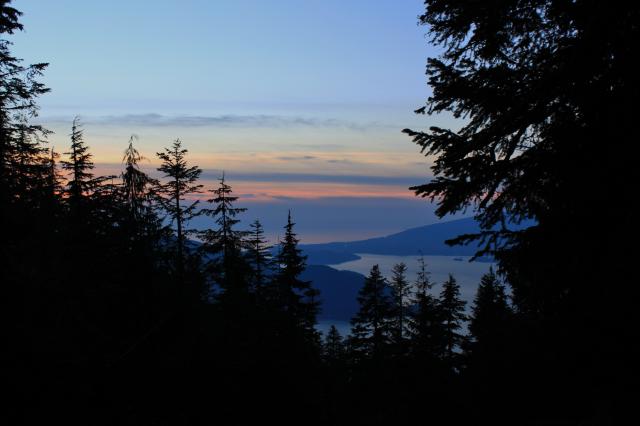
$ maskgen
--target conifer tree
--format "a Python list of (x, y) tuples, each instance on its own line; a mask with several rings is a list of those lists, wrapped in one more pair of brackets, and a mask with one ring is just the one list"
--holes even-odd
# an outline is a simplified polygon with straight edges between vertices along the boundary
[(187, 149), (182, 148), (182, 142), (177, 138), (170, 148), (165, 148), (164, 152), (160, 152), (156, 154), (162, 162), (158, 170), (163, 173), (165, 178), (168, 178), (166, 183), (158, 183), (154, 190), (158, 197), (158, 201), (170, 220), (171, 224), (176, 224), (176, 268), (180, 279), (183, 279), (186, 245), (186, 224), (200, 213), (196, 209), (200, 201), (187, 201), (186, 197), (201, 192), (202, 185), (196, 183), (202, 171), (196, 166), (189, 166), (186, 159)]
[[(611, 369), (623, 357), (622, 365), (635, 365), (639, 328), (635, 297), (619, 298), (629, 290), (626, 282), (634, 273), (634, 251), (614, 249), (628, 246), (639, 225), (634, 209), (638, 172), (636, 156), (630, 154), (636, 141), (640, 75), (632, 58), (640, 57), (639, 2), (618, 3), (615, 8), (596, 1), (512, 0), (496, 2), (465, 2), (446, 0), (427, 0), (419, 21), (428, 28), (430, 42), (438, 47), (436, 55), (428, 59), (426, 72), (431, 89), (428, 101), (415, 112), (438, 115), (449, 114), (463, 119), (426, 130), (406, 130), (425, 155), (435, 158), (431, 181), (413, 188), (419, 196), (437, 200), (439, 217), (473, 209), (480, 224), (480, 234), (460, 236), (456, 243), (480, 238), (480, 249), (493, 254), (511, 287), (523, 336), (510, 346), (528, 359), (527, 364), (539, 366), (535, 373), (523, 368), (530, 378), (515, 390), (523, 401), (536, 401), (535, 410), (546, 404), (539, 398), (560, 379), (558, 372), (574, 378), (585, 377), (585, 372), (614, 384), (630, 376), (627, 368)], [(568, 379), (562, 394), (588, 395), (593, 382)], [(574, 407), (590, 405), (585, 399), (576, 404), (563, 404), (565, 418), (580, 415)], [(598, 399), (597, 406), (615, 406), (621, 395)], [(532, 218), (527, 229), (513, 229), (512, 224)], [(610, 330), (631, 337), (615, 340)], [(545, 401), (554, 406), (556, 394)], [(601, 253), (599, 261), (593, 262), (594, 253)], [(598, 179), (593, 179), (593, 170), (598, 170)], [(579, 342), (591, 342), (588, 349)], [(592, 204), (597, 193), (597, 209)], [(536, 420), (551, 423), (557, 419)], [(606, 414), (616, 416), (610, 408)]]
[(223, 171), (217, 188), (211, 190), (214, 196), (206, 202), (214, 205), (214, 208), (202, 209), (201, 213), (214, 219), (218, 229), (209, 229), (199, 232), (200, 237), (203, 242), (203, 250), (210, 258), (207, 264), (207, 269), (217, 283), (226, 292), (248, 293), (248, 278), (247, 268), (242, 255), (244, 239), (248, 232), (238, 230), (234, 227), (241, 221), (237, 217), (240, 213), (245, 212), (246, 208), (233, 207), (238, 198), (232, 195), (232, 187), (226, 183)]
[[(632, 148), (629, 136), (635, 133), (640, 76), (630, 58), (639, 56), (638, 4), (634, 1), (609, 10), (600, 2), (506, 1), (484, 7), (472, 2), (428, 0), (418, 22), (428, 27), (430, 42), (441, 48), (436, 56), (428, 58), (426, 72), (432, 93), (426, 103), (415, 111), (420, 114), (448, 113), (464, 118), (456, 128), (433, 126), (427, 131), (405, 130), (425, 155), (434, 157), (434, 179), (413, 188), (419, 196), (438, 200), (437, 214), (442, 217), (474, 206), (482, 232), (457, 238), (456, 243), (479, 239), (481, 251), (492, 252), (513, 288), (514, 300), (519, 310), (535, 316), (542, 312), (567, 309), (566, 297), (578, 299), (569, 306), (588, 317), (596, 305), (604, 308), (600, 283), (608, 281), (613, 270), (627, 277), (632, 260), (612, 250), (596, 269), (583, 267), (600, 248), (626, 245), (628, 230), (637, 228), (637, 221), (630, 211), (638, 177), (634, 156), (620, 155)], [(621, 309), (614, 295), (605, 308), (618, 312), (632, 312), (631, 308)], [(532, 218), (537, 225), (515, 231), (511, 225)], [(585, 185), (594, 170), (607, 177)], [(592, 194), (601, 194), (598, 210), (591, 207)], [(564, 255), (571, 251), (574, 261), (567, 262)], [(635, 322), (630, 318), (618, 324)]]
[(402, 263), (395, 264), (392, 270), (392, 276), (390, 282), (391, 296), (391, 300), (394, 319), (394, 341), (401, 351), (404, 351), (404, 339), (406, 334), (409, 315), (409, 298), (411, 294), (411, 287), (406, 276), (407, 268), (406, 263)]
[(334, 364), (344, 359), (345, 355), (345, 343), (343, 338), (339, 332), (335, 325), (331, 325), (329, 330), (325, 338), (323, 348), (323, 353), (325, 361), (330, 364)]
[(476, 294), (472, 308), (472, 314), (470, 317), (469, 330), (474, 341), (470, 344), (472, 351), (483, 347), (489, 348), (501, 343), (500, 341), (505, 338), (504, 332), (509, 323), (513, 313), (508, 303), (504, 285), (499, 280), (492, 268), (490, 268), (489, 272), (483, 275)]
[(147, 210), (150, 197), (149, 186), (151, 182), (149, 176), (140, 169), (139, 162), (144, 158), (133, 145), (134, 141), (138, 138), (134, 135), (131, 135), (128, 146), (124, 153), (122, 161), (124, 165), (124, 170), (121, 174), (122, 184), (122, 196), (127, 215), (134, 221), (140, 220), (145, 214)]
[(263, 296), (263, 292), (268, 278), (271, 274), (273, 263), (271, 252), (271, 248), (264, 236), (263, 226), (257, 218), (250, 226), (251, 227), (246, 244), (247, 249), (246, 253), (246, 257), (252, 271), (251, 284), (253, 289), (259, 297)]
[(38, 204), (43, 194), (43, 190), (46, 185), (48, 166), (48, 151), (44, 146), (47, 135), (51, 132), (40, 126), (29, 124), (27, 116), (21, 115), (16, 124), (16, 135), (9, 158), (13, 186), (12, 190), (23, 204), (30, 203), (32, 208)]
[(87, 199), (97, 187), (98, 182), (91, 171), (94, 167), (92, 160), (92, 155), (84, 141), (83, 132), (79, 117), (76, 116), (73, 121), (70, 137), (71, 141), (70, 151), (64, 154), (69, 156), (69, 161), (62, 161), (62, 168), (70, 173), (66, 191), (68, 195), (68, 201), (73, 213), (76, 215), (81, 214), (80, 210), (84, 209)]
[(387, 281), (382, 275), (377, 264), (371, 268), (370, 272), (358, 294), (359, 310), (351, 321), (352, 329), (351, 344), (356, 358), (372, 358), (378, 360), (385, 356), (394, 334), (393, 321), (393, 308), (388, 296)]
[(409, 323), (411, 342), (411, 350), (414, 356), (419, 357), (426, 357), (432, 359), (440, 358), (444, 350), (445, 345), (444, 340), (444, 327), (443, 329), (439, 304), (439, 300), (430, 293), (433, 285), (429, 278), (429, 274), (426, 268), (424, 257), (420, 257), (415, 285), (416, 290), (413, 303), (414, 307)]
[[(0, 219), (6, 219), (5, 215), (9, 213), (8, 206), (13, 195), (11, 189), (15, 181), (15, 170), (13, 166), (16, 154), (16, 144), (27, 141), (31, 142), (29, 148), (40, 148), (37, 143), (38, 134), (46, 136), (46, 132), (42, 127), (25, 124), (25, 120), (37, 116), (38, 109), (36, 99), (50, 90), (37, 80), (49, 64), (43, 62), (24, 66), (22, 60), (13, 56), (10, 50), (12, 43), (4, 37), (23, 30), (23, 26), (19, 21), (21, 12), (10, 6), (10, 1), (2, 0), (0, 4)], [(5, 225), (10, 224), (5, 220), (0, 220)]]
[(59, 155), (53, 147), (45, 151), (47, 152), (43, 157), (41, 167), (43, 170), (43, 175), (39, 183), (38, 196), (40, 200), (37, 206), (37, 211), (42, 217), (41, 224), (50, 234), (55, 234), (60, 232), (59, 220), (61, 219), (64, 212), (62, 197), (64, 193), (61, 174), (58, 169), (57, 162)]
[(55, 150), (55, 147), (51, 147), (48, 151), (48, 157), (46, 165), (47, 170), (46, 173), (46, 191), (51, 198), (56, 197), (62, 192), (61, 179), (57, 164), (57, 161), (60, 156)]
[(276, 258), (277, 268), (274, 278), (275, 282), (273, 287), (276, 307), (288, 315), (303, 332), (307, 336), (312, 340), (317, 339), (318, 335), (315, 329), (319, 307), (318, 291), (313, 287), (311, 282), (302, 280), (299, 277), (306, 268), (306, 257), (298, 246), (299, 241), (294, 230), (294, 223), (291, 218), (291, 212), (289, 212), (284, 236), (279, 245), (279, 251)]
[(157, 186), (157, 182), (140, 169), (139, 162), (145, 159), (132, 144), (138, 138), (132, 134), (127, 148), (124, 153), (122, 161), (124, 165), (124, 170), (121, 174), (122, 183), (119, 189), (123, 211), (120, 220), (128, 238), (138, 242), (142, 238), (156, 232), (159, 228), (160, 224), (153, 208), (153, 187)]
[(452, 363), (456, 357), (455, 350), (461, 348), (464, 342), (465, 336), (460, 332), (466, 319), (465, 310), (466, 302), (460, 299), (460, 288), (453, 276), (449, 273), (449, 277), (443, 284), (440, 296), (439, 310), (441, 315), (442, 324), (444, 328), (444, 339), (446, 343), (444, 355), (444, 359)]

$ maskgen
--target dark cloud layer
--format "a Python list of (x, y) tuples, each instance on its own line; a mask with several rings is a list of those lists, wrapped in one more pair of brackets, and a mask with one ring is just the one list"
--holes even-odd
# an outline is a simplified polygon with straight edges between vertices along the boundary
[[(225, 178), (232, 183), (235, 181), (252, 182), (272, 182), (295, 183), (338, 183), (358, 185), (381, 185), (402, 186), (406, 187), (423, 184), (431, 180), (431, 176), (426, 174), (421, 176), (414, 175), (394, 176), (370, 175), (352, 175), (305, 173), (252, 172), (237, 172), (225, 170)], [(113, 173), (121, 169), (122, 164), (118, 163), (98, 163), (97, 165), (102, 173)], [(205, 169), (200, 176), (202, 180), (216, 180), (220, 178), (222, 174), (222, 169), (218, 170)], [(154, 166), (145, 171), (155, 177), (160, 177)]]
[[(226, 178), (231, 181), (250, 181), (273, 182), (290, 182), (309, 183), (313, 182), (322, 183), (339, 183), (369, 185), (385, 185), (410, 186), (422, 184), (430, 179), (426, 176), (388, 176), (366, 175), (334, 175), (295, 173), (255, 173), (225, 172)], [(201, 177), (205, 179), (215, 179), (220, 176), (220, 172), (205, 170)]]

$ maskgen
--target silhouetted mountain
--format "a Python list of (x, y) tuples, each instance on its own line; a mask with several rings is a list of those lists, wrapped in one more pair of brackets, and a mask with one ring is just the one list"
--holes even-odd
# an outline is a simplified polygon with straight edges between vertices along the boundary
[[(347, 251), (342, 251), (339, 249), (325, 249), (322, 247), (316, 248), (315, 245), (306, 245), (301, 247), (306, 255), (308, 256), (308, 264), (313, 265), (324, 265), (337, 264), (360, 259), (360, 256)], [(323, 246), (321, 243), (317, 246)], [(328, 243), (331, 244), (338, 244), (336, 243)]]
[(464, 218), (410, 229), (388, 236), (349, 242), (337, 242), (320, 244), (300, 245), (309, 257), (308, 264), (336, 264), (358, 259), (357, 253), (362, 253), (386, 255), (407, 256), (420, 254), (427, 255), (460, 256), (472, 256), (477, 250), (477, 244), (449, 246), (444, 241), (463, 234), (479, 233), (479, 226), (473, 218)]
[(320, 290), (321, 306), (321, 311), (318, 317), (321, 321), (328, 319), (333, 320), (347, 321), (350, 320), (358, 309), (357, 295), (364, 282), (365, 277), (359, 273), (343, 270), (337, 270), (327, 266), (321, 265), (309, 265), (305, 271), (301, 274), (301, 279), (312, 281), (315, 288)]

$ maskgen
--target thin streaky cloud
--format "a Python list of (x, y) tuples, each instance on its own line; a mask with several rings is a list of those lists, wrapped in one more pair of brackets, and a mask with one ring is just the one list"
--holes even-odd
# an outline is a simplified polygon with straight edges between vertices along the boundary
[(284, 161), (295, 161), (314, 160), (318, 158), (318, 157), (310, 155), (305, 155), (301, 156), (280, 156), (276, 157), (276, 159)]
[[(116, 126), (165, 127), (232, 127), (265, 128), (305, 127), (324, 128), (340, 128), (358, 131), (365, 131), (372, 128), (377, 129), (383, 128), (400, 129), (402, 126), (378, 122), (363, 123), (346, 120), (330, 118), (319, 118), (295, 116), (259, 114), (251, 115), (165, 115), (154, 113), (147, 113), (143, 114), (131, 114), (82, 117), (84, 124)], [(53, 124), (70, 122), (72, 117), (52, 116), (48, 117), (41, 117), (41, 121)]]
[(353, 161), (348, 159), (328, 159), (327, 161), (328, 163), (337, 164), (354, 164), (357, 163)]

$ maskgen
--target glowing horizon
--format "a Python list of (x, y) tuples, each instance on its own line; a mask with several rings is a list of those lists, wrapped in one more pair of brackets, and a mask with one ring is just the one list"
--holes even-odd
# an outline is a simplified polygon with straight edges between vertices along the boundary
[[(48, 142), (59, 154), (67, 151), (71, 121), (79, 114), (98, 175), (120, 174), (122, 154), (132, 133), (139, 136), (135, 147), (149, 159), (140, 166), (156, 178), (156, 154), (178, 137), (189, 151), (188, 162), (204, 170), (201, 183), (209, 190), (224, 169), (236, 195), (262, 212), (280, 211), (287, 206), (301, 206), (299, 219), (306, 233), (319, 240), (332, 233), (372, 236), (436, 221), (431, 204), (415, 198), (409, 187), (429, 180), (431, 160), (424, 157), (401, 129), (456, 124), (450, 116), (426, 117), (413, 113), (430, 94), (424, 76), (425, 60), (433, 51), (424, 38), (425, 29), (415, 24), (424, 7), (420, 0), (370, 2), (363, 0), (344, 2), (337, 0), (298, 2), (283, 0), (267, 3), (256, 0), (164, 2), (114, 0), (108, 4), (96, 2), (31, 0), (14, 0), (14, 6), (23, 12), (24, 31), (11, 36), (14, 52), (27, 63), (50, 62), (42, 80), (52, 91), (39, 99), (40, 115), (33, 120), (52, 131)], [(345, 220), (332, 213), (339, 210), (354, 221)], [(176, 32), (163, 29), (176, 27), (176, 19), (183, 23)]]

